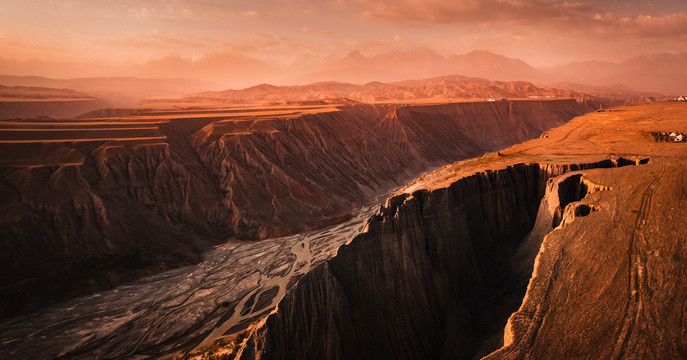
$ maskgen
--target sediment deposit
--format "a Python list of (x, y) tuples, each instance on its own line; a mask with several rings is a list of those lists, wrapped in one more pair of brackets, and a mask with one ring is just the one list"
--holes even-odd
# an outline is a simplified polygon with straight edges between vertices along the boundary
[(357, 210), (350, 221), (316, 230), (262, 241), (233, 241), (218, 245), (203, 253), (203, 260), (198, 264), (168, 271), (119, 286), (112, 290), (104, 291), (73, 299), (20, 316), (0, 320), (0, 352), (4, 358), (41, 360), (62, 359), (169, 358), (180, 352), (188, 352), (202, 344), (212, 343), (223, 336), (223, 332), (240, 332), (271, 312), (287, 290), (307, 271), (335, 255), (339, 246), (354, 237), (379, 204), (375, 202)]

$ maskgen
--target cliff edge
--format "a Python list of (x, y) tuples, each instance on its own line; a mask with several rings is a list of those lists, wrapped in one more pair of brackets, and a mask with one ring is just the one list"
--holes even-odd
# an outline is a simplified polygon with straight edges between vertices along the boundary
[(687, 358), (685, 311), (687, 272), (687, 207), (683, 205), (687, 189), (687, 144), (676, 141), (677, 135), (687, 133), (687, 106), (677, 103), (655, 104), (616, 108), (582, 116), (535, 139), (499, 152), (449, 165), (417, 180), (391, 199), (369, 221), (363, 232), (342, 248), (336, 256), (301, 279), (280, 303), (276, 312), (256, 327), (237, 353), (241, 359), (441, 359), (603, 358), (644, 359)]
[(316, 104), (255, 107), (182, 107), (174, 105), (96, 112), (73, 120), (33, 119), (0, 122), (0, 242), (0, 299), (0, 317), (119, 284), (142, 276), (198, 262), (202, 248), (231, 239), (255, 240), (299, 232), (346, 220), (354, 208), (428, 169), (528, 139), (591, 109), (586, 103), (563, 99), (547, 100), (423, 104)]

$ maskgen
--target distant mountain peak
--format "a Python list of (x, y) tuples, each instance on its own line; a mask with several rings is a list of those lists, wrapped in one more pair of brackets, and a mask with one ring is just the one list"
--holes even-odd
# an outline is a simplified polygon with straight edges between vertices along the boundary
[(129, 77), (158, 79), (169, 78), (187, 78), (217, 83), (227, 88), (239, 89), (265, 82), (280, 84), (305, 84), (328, 81), (362, 84), (376, 81), (386, 83), (415, 79), (430, 78), (456, 74), (463, 76), (505, 81), (525, 80), (540, 83), (572, 82), (593, 86), (603, 86), (621, 84), (635, 91), (662, 93), (669, 95), (687, 93), (687, 53), (670, 52), (638, 56), (619, 62), (594, 60), (573, 62), (562, 66), (535, 69), (525, 61), (482, 49), (474, 50), (464, 54), (442, 55), (425, 46), (413, 49), (389, 51), (372, 55), (363, 53), (358, 49), (352, 50), (344, 56), (325, 54), (301, 55), (288, 66), (268, 62), (236, 53), (203, 53), (190, 58), (173, 55), (138, 64), (131, 63), (115, 65), (99, 62), (64, 62), (35, 59), (24, 61), (0, 58), (0, 71), (6, 75), (37, 76), (66, 79), (122, 76)]

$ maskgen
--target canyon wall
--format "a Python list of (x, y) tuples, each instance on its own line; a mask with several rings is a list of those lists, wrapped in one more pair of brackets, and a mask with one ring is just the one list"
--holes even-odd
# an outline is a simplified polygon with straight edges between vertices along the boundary
[[(556, 101), (523, 101), (479, 102), (418, 106), (384, 105), (362, 105), (342, 107), (341, 111), (302, 116), (294, 119), (277, 119), (267, 124), (241, 129), (239, 124), (232, 126), (229, 134), (214, 122), (191, 136), (191, 142), (205, 167), (212, 172), (223, 195), (223, 202), (229, 205), (236, 216), (234, 228), (238, 237), (245, 238), (269, 237), (302, 230), (320, 224), (328, 219), (340, 220), (353, 208), (380, 191), (409, 180), (426, 169), (500, 148), (538, 136), (544, 131), (593, 108), (569, 99)], [(267, 127), (262, 131), (254, 131), (257, 126)]]
[(500, 347), (506, 320), (517, 308), (522, 300), (542, 238), (561, 222), (561, 213), (568, 203), (578, 200), (585, 187), (580, 184), (579, 177), (549, 179), (569, 171), (623, 165), (623, 162), (606, 160), (592, 163), (560, 165), (518, 164), (502, 170), (482, 172), (460, 179), (447, 187), (430, 191), (420, 190), (390, 198), (368, 222), (362, 233), (340, 249), (337, 255), (302, 278), (280, 303), (276, 313), (267, 318), (265, 325), (254, 332), (242, 354), (242, 359), (469, 359), (483, 356)]
[[(199, 115), (195, 117), (170, 117), (152, 123), (140, 112), (133, 117), (112, 120), (117, 129), (105, 130), (106, 121), (74, 120), (75, 130), (48, 133), (52, 142), (41, 142), (41, 129), (0, 133), (3, 157), (0, 163), (0, 189), (4, 197), (0, 207), (0, 275), (0, 313), (5, 316), (95, 290), (115, 286), (123, 281), (199, 261), (202, 248), (229, 238), (258, 239), (304, 230), (347, 219), (352, 207), (358, 206), (378, 193), (415, 176), (426, 169), (526, 140), (593, 109), (573, 100), (479, 102), (420, 106), (366, 105), (342, 106), (332, 111), (294, 116), (232, 119)], [(112, 133), (112, 139), (99, 141), (95, 135), (102, 136)], [(145, 125), (129, 130), (136, 120)], [(85, 140), (54, 140), (56, 136)]]
[(283, 299), (274, 313), (256, 326), (237, 354), (242, 359), (531, 359), (687, 359), (687, 235), (685, 197), (687, 193), (687, 147), (681, 140), (663, 141), (650, 134), (658, 132), (685, 133), (686, 103), (667, 102), (610, 109), (582, 116), (535, 139), (483, 157), (457, 162), (425, 175), (403, 189), (405, 193), (389, 200), (350, 244), (342, 247), (337, 255), (302, 278)]

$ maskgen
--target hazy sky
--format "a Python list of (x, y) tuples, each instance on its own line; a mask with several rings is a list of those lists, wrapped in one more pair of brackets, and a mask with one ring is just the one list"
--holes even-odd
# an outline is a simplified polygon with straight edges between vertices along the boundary
[(171, 55), (189, 58), (205, 53), (234, 53), (287, 64), (302, 54), (321, 55), (343, 55), (355, 49), (368, 56), (392, 50), (411, 50), (424, 47), (444, 55), (465, 53), (479, 48), (525, 60), (534, 66), (553, 65), (570, 61), (592, 59), (617, 61), (639, 55), (666, 52), (687, 52), (687, 6), (683, 0), (646, 1), (616, 1), (480, 0), (256, 0), (249, 1), (218, 0), (0, 0), (0, 58), (29, 59), (124, 62), (141, 62)]

